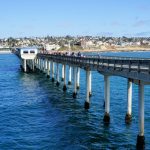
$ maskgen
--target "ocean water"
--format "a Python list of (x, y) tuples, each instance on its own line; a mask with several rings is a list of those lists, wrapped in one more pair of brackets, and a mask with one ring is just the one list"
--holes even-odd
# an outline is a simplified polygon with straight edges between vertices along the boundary
[[(138, 133), (138, 89), (137, 85), (133, 84), (133, 118), (130, 125), (126, 125), (124, 120), (127, 107), (127, 79), (119, 77), (110, 77), (110, 114), (111, 120), (109, 126), (104, 125), (103, 120), (104, 110), (103, 106), (104, 100), (104, 80), (102, 75), (96, 72), (92, 72), (92, 96), (90, 99), (90, 110), (84, 110), (84, 104), (86, 97), (86, 84), (85, 71), (81, 69), (80, 84), (80, 88), (76, 99), (72, 99), (73, 85), (67, 86), (67, 91), (63, 93), (63, 82), (58, 88), (55, 83), (51, 83), (51, 78), (47, 79), (45, 74), (41, 73), (23, 73), (20, 69), (20, 61), (17, 56), (10, 54), (1, 54), (0, 57), (0, 150), (14, 150), (19, 149), (34, 150), (84, 150), (115, 149), (119, 150), (128, 149), (136, 149), (136, 140)], [(146, 141), (145, 149), (150, 149), (150, 86), (145, 86), (145, 143)], [(147, 57), (149, 54), (141, 53), (141, 57)], [(125, 56), (125, 53), (121, 55)]]
[(112, 56), (125, 57), (129, 57), (144, 58), (149, 58), (150, 60), (150, 51), (141, 51), (135, 52), (137, 51), (127, 52), (129, 51), (121, 52), (113, 52), (109, 51), (111, 52), (96, 52), (84, 53), (84, 55), (91, 55), (100, 56), (98, 55), (105, 56)]

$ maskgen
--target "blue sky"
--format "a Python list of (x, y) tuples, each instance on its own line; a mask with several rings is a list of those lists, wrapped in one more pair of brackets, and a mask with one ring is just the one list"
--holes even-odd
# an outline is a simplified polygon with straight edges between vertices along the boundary
[(150, 36), (150, 0), (0, 0), (0, 38), (9, 37), (19, 37), (44, 36), (50, 35), (55, 36), (60, 36), (71, 35), (75, 36), (79, 35), (106, 36)]

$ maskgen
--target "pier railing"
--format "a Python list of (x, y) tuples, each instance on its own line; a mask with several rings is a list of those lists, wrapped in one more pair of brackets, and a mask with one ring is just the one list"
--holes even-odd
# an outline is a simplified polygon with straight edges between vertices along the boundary
[(129, 78), (129, 77), (132, 78), (139, 80), (144, 80), (142, 81), (150, 82), (150, 59), (126, 57), (121, 57), (99, 56), (101, 57), (95, 56), (87, 56), (83, 57), (73, 56), (62, 55), (46, 54), (39, 54), (36, 56), (44, 59), (46, 58), (55, 62), (64, 64), (73, 65), (81, 68), (93, 70), (97, 71), (96, 70), (102, 73), (108, 73), (113, 75), (117, 75)]

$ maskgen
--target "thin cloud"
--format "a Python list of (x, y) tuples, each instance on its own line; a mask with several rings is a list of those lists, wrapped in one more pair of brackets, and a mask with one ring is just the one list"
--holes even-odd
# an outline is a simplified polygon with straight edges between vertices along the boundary
[(150, 31), (145, 31), (147, 32), (140, 32), (135, 34), (135, 36), (146, 37), (150, 37)]
[(137, 8), (140, 9), (142, 11), (149, 11), (150, 10), (150, 6), (148, 5), (142, 5)]
[(150, 26), (150, 19), (146, 20), (137, 20), (133, 26), (136, 27), (149, 26)]
[(115, 34), (111, 32), (100, 32), (96, 35), (103, 36), (113, 36)]
[(111, 26), (116, 27), (121, 26), (121, 24), (119, 22), (115, 21), (114, 20), (111, 24)]
[(61, 22), (56, 25), (61, 28), (66, 29), (74, 27), (73, 23), (69, 22)]

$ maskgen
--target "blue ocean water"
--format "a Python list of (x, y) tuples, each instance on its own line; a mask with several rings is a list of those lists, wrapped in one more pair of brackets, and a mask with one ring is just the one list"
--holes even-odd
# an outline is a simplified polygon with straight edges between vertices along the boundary
[(144, 58), (149, 58), (150, 60), (150, 51), (137, 51), (139, 52), (135, 51), (129, 52), (128, 51), (122, 52), (113, 52), (109, 51), (111, 52), (95, 52), (85, 53), (85, 55), (95, 55), (99, 56), (97, 55), (106, 56), (114, 56), (125, 57), (129, 57)]
[[(63, 92), (63, 82), (58, 88), (56, 84), (51, 82), (51, 78), (47, 79), (45, 74), (41, 73), (25, 73), (21, 72), (19, 59), (14, 54), (2, 54), (0, 57), (0, 150), (26, 149), (47, 150), (71, 150), (87, 150), (92, 149), (96, 150), (103, 149), (117, 149), (121, 150), (126, 149), (136, 149), (136, 140), (138, 132), (138, 89), (137, 85), (133, 85), (133, 119), (131, 125), (126, 125), (124, 120), (127, 108), (127, 81), (125, 78), (117, 77), (111, 77), (110, 84), (111, 88), (110, 103), (110, 113), (111, 121), (109, 126), (105, 126), (103, 122), (104, 108), (103, 109), (104, 97), (104, 80), (102, 75), (96, 72), (92, 72), (92, 96), (90, 99), (91, 104), (89, 111), (83, 108), (86, 96), (86, 86), (85, 71), (81, 69), (80, 88), (76, 99), (72, 99), (73, 86), (68, 86), (67, 92)], [(150, 94), (150, 86), (145, 86), (145, 135), (146, 149), (150, 149)], [(145, 57), (144, 53), (141, 54)]]

